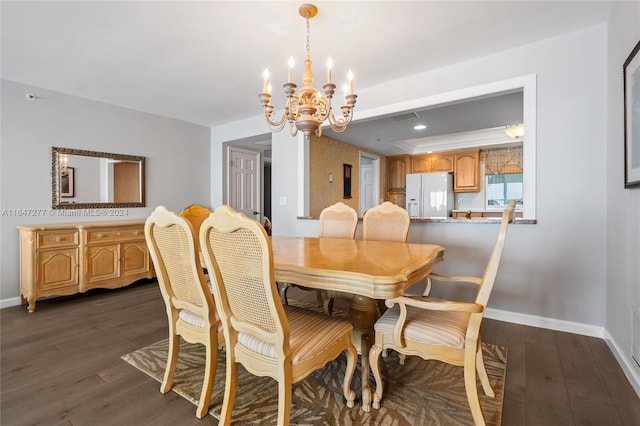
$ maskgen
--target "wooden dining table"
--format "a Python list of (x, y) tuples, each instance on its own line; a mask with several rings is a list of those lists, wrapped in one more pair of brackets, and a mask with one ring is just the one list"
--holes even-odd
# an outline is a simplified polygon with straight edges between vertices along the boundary
[(349, 317), (354, 327), (353, 342), (361, 356), (362, 378), (362, 408), (366, 411), (370, 411), (371, 395), (368, 354), (374, 340), (374, 325), (379, 316), (377, 301), (402, 296), (408, 288), (424, 279), (432, 270), (435, 264), (443, 259), (445, 248), (439, 245), (395, 242), (303, 237), (292, 237), (272, 236), (271, 240), (274, 263), (274, 273), (276, 281), (296, 284), (304, 287), (329, 291), (331, 296), (345, 298), (349, 303)]

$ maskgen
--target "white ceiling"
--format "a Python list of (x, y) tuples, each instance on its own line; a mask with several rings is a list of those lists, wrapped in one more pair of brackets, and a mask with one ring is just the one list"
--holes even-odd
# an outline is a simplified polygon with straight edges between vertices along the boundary
[[(4, 79), (203, 125), (212, 126), (262, 114), (257, 94), (262, 90), (262, 71), (267, 67), (271, 70), (276, 106), (278, 89), (285, 80), (289, 55), (296, 58), (295, 80), (299, 80), (304, 51), (305, 21), (297, 14), (301, 1), (166, 1), (146, 2), (42, 1), (3, 1), (1, 7), (1, 75)], [(355, 74), (354, 89), (372, 86), (389, 80), (467, 60), (606, 22), (615, 2), (608, 1), (315, 1), (320, 13), (310, 21), (311, 49), (317, 88), (325, 82), (325, 58), (332, 56), (334, 63), (334, 79), (337, 85), (351, 68)], [(444, 134), (455, 130), (440, 129)]]

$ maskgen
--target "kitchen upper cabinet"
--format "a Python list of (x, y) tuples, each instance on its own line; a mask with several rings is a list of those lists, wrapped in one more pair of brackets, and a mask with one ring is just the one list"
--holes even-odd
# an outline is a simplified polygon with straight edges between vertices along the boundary
[(445, 172), (454, 172), (454, 153), (444, 152), (441, 153), (427, 154), (417, 155), (412, 157), (413, 173), (422, 173)]
[(387, 200), (404, 208), (405, 206), (406, 188), (406, 175), (412, 172), (412, 159), (410, 155), (398, 155), (387, 157), (387, 167), (388, 171), (387, 188)]
[(413, 173), (426, 173), (430, 172), (431, 168), (431, 161), (430, 154), (425, 154), (423, 155), (419, 155), (413, 156), (412, 161), (412, 165)]
[(431, 154), (431, 172), (454, 172), (454, 154), (450, 153), (441, 153)]
[(480, 152), (478, 148), (474, 150), (459, 151), (455, 154), (454, 165), (454, 192), (480, 192)]
[(412, 173), (411, 168), (411, 155), (399, 155), (395, 156), (391, 156), (387, 157), (388, 171), (388, 190), (397, 189), (405, 190), (406, 180), (406, 174)]

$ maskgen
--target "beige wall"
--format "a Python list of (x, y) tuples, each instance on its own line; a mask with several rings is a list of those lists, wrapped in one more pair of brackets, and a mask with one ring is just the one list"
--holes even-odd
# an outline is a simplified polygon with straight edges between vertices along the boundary
[[(318, 137), (312, 136), (310, 147), (310, 216), (318, 217), (323, 209), (339, 201), (343, 202), (358, 211), (359, 207), (359, 156), (361, 151), (380, 156), (380, 172), (381, 178), (380, 187), (382, 193), (386, 179), (386, 160), (384, 156), (378, 153), (370, 151), (324, 136)], [(343, 164), (352, 164), (351, 187), (351, 199), (343, 199)], [(333, 175), (333, 183), (329, 183), (329, 174)]]

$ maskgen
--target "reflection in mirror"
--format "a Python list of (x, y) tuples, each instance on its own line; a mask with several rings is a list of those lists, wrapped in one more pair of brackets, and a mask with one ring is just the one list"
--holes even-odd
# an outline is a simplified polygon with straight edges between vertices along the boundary
[(144, 207), (145, 197), (144, 191), (145, 171), (145, 157), (53, 147), (51, 151), (52, 163), (51, 173), (52, 179), (52, 209), (59, 209), (123, 207)]

